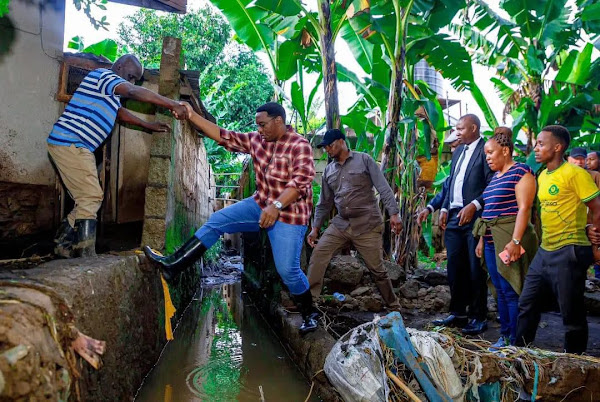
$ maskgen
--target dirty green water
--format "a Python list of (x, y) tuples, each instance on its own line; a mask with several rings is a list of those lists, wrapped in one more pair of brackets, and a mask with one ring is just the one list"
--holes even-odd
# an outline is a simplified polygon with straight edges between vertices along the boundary
[[(175, 332), (175, 339), (167, 345), (153, 370), (149, 373), (137, 394), (136, 401), (158, 401), (165, 402), (190, 401), (304, 401), (309, 393), (310, 385), (295, 366), (275, 335), (246, 297), (242, 297), (240, 282), (200, 290), (182, 318)], [(311, 401), (319, 400), (312, 396)]]

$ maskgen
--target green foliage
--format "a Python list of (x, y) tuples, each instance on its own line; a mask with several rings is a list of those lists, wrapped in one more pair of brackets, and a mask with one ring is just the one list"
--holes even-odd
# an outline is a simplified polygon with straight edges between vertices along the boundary
[(162, 48), (163, 38), (169, 36), (181, 38), (187, 69), (202, 71), (211, 65), (218, 62), (230, 37), (230, 31), (227, 23), (209, 6), (196, 11), (191, 11), (183, 15), (171, 13), (161, 13), (147, 9), (141, 9), (132, 15), (125, 18), (126, 22), (120, 24), (117, 31), (120, 43), (128, 48), (130, 52), (135, 54), (146, 68), (159, 68)]
[(426, 269), (433, 270), (437, 269), (437, 264), (430, 257), (423, 254), (421, 250), (418, 250), (418, 259), (419, 267), (422, 268)]
[(106, 5), (108, 2), (108, 0), (73, 0), (75, 6), (78, 11), (83, 11), (96, 30), (101, 28), (108, 31), (109, 24), (105, 15), (99, 19), (93, 14), (99, 11), (106, 11)]
[(204, 70), (200, 77), (201, 83), (200, 93), (206, 94), (203, 101), (208, 110), (217, 118), (219, 124), (229, 129), (243, 131), (250, 131), (255, 129), (255, 114), (258, 107), (272, 98), (273, 94), (273, 88), (263, 65), (255, 55), (244, 46), (232, 42), (225, 48), (226, 54), (224, 59)]
[[(593, 42), (600, 33), (600, 17), (597, 11), (597, 1), (537, 0), (503, 0), (499, 5), (509, 18), (504, 18), (492, 11), (483, 0), (472, 1), (453, 29), (460, 37), (463, 44), (467, 46), (479, 63), (496, 69), (498, 76), (491, 79), (505, 104), (505, 114), (512, 114), (515, 139), (520, 129), (526, 130), (528, 138), (525, 156), (532, 151), (534, 138), (546, 124), (562, 124), (570, 130), (574, 144), (585, 143), (593, 137), (579, 140), (579, 136), (595, 136), (600, 122), (592, 106), (596, 103), (598, 83), (598, 63), (592, 61), (593, 43), (585, 43), (585, 38), (589, 36)], [(555, 69), (559, 71), (553, 79)]]
[(206, 251), (203, 257), (204, 261), (211, 262), (216, 262), (219, 258), (223, 250), (223, 246), (221, 238), (220, 237), (217, 241), (211, 248)]
[[(244, 157), (228, 151), (221, 147), (212, 139), (205, 137), (204, 142), (207, 153), (207, 158), (215, 174), (215, 181), (217, 185), (228, 187), (217, 188), (217, 197), (222, 198), (236, 189), (243, 171), (243, 163)], [(226, 173), (226, 175), (221, 175), (221, 173)]]
[(0, 0), (0, 17), (4, 17), (3, 16), (8, 14), (9, 12), (9, 1), (11, 0)]
[(256, 108), (271, 98), (273, 93), (269, 78), (257, 57), (249, 50), (231, 40), (231, 32), (228, 24), (210, 5), (196, 11), (191, 11), (184, 15), (159, 13), (143, 9), (126, 18), (127, 22), (120, 25), (118, 30), (119, 40), (129, 51), (137, 55), (146, 68), (159, 68), (163, 36), (170, 36), (182, 38), (182, 49), (185, 57), (186, 69), (200, 71), (200, 92), (206, 107), (217, 119), (219, 124), (231, 129), (248, 130), (252, 128)]
[(116, 59), (118, 51), (118, 45), (114, 40), (110, 39), (105, 39), (101, 41), (86, 47), (84, 46), (83, 39), (79, 36), (74, 36), (68, 43), (68, 48), (73, 49), (79, 52), (86, 53), (90, 53), (99, 56), (104, 56), (113, 63)]

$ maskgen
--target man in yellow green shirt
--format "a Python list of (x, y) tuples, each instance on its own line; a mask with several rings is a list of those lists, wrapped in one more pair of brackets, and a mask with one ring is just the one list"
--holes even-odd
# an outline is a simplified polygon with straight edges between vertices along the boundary
[[(568, 130), (562, 126), (552, 125), (543, 128), (538, 136), (534, 151), (536, 161), (547, 165), (538, 178), (538, 198), (540, 202), (542, 229), (542, 240), (541, 245), (528, 270), (519, 302), (519, 317), (517, 331), (517, 345), (523, 346), (533, 342), (539, 322), (544, 302), (549, 296), (557, 299), (565, 329), (564, 350), (570, 353), (584, 353), (587, 347), (588, 331), (584, 302), (585, 282), (588, 268), (594, 261), (592, 246), (600, 243), (600, 191), (585, 169), (565, 162), (564, 155), (570, 143), (570, 136)], [(593, 217), (591, 224), (586, 227), (588, 208)]]

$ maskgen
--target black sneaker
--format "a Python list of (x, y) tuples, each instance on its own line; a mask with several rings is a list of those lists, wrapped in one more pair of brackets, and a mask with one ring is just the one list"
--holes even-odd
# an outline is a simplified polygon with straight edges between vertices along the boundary
[(315, 316), (316, 313), (312, 313), (312, 314), (305, 318), (304, 318), (303, 322), (299, 328), (299, 331), (301, 335), (303, 335), (307, 333), (312, 332), (316, 330), (318, 326), (318, 322)]

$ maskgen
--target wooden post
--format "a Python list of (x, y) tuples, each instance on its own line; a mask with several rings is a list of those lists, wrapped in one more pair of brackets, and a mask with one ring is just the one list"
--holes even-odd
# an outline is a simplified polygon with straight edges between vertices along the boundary
[[(171, 125), (171, 133), (154, 133), (151, 145), (149, 168), (149, 177), (155, 177), (154, 181), (149, 181), (146, 187), (145, 196), (144, 221), (142, 239), (142, 245), (148, 245), (157, 250), (163, 250), (165, 246), (165, 236), (170, 211), (172, 214), (172, 198), (169, 189), (172, 184), (174, 155), (173, 151), (175, 130), (174, 129), (175, 121), (171, 115), (167, 115), (161, 110), (156, 111), (156, 120)], [(161, 58), (159, 84), (159, 94), (172, 99), (179, 99), (180, 91), (180, 70), (181, 40), (173, 37), (164, 37)], [(151, 174), (154, 172), (160, 172), (160, 174)]]

